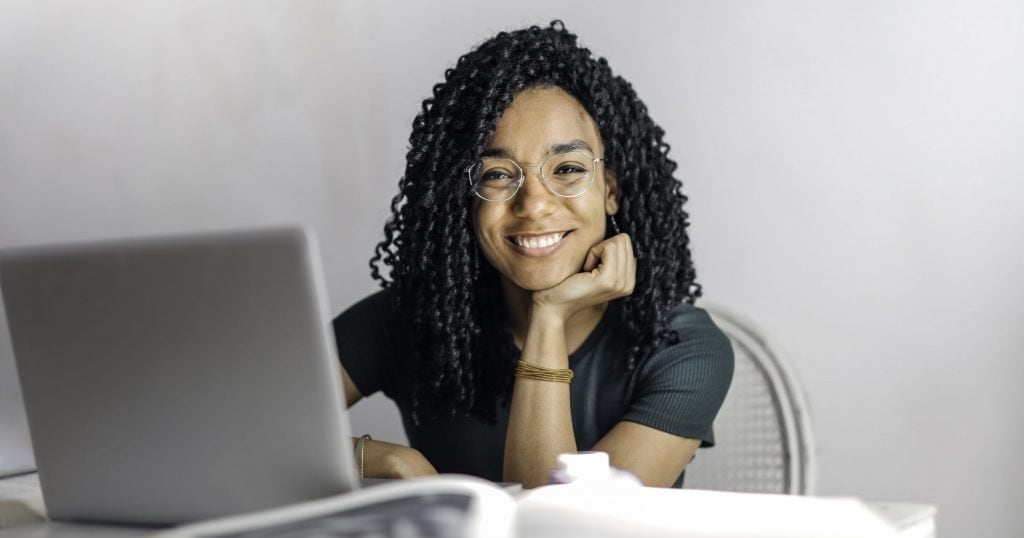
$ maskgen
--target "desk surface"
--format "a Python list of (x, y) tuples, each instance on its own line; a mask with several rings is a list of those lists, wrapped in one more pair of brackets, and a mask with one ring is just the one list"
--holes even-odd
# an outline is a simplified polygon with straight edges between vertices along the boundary
[[(690, 529), (673, 529), (673, 533), (661, 533), (658, 527), (650, 527), (649, 535), (674, 534), (681, 536), (696, 536), (714, 526), (716, 536), (746, 535), (751, 524), (757, 525), (758, 517), (764, 518), (765, 525), (780, 525), (780, 518), (800, 521), (798, 536), (850, 536), (849, 529), (840, 529), (844, 514), (854, 515), (858, 511), (876, 514), (892, 531), (874, 535), (907, 538), (926, 538), (936, 536), (936, 508), (928, 505), (897, 503), (867, 503), (851, 498), (841, 499), (686, 490), (660, 490), (656, 488), (642, 488), (625, 496), (611, 490), (600, 493), (586, 492), (597, 496), (580, 503), (579, 491), (543, 488), (549, 491), (533, 490), (520, 496), (516, 509), (520, 529), (530, 528), (530, 536), (590, 536), (597, 527), (603, 536), (632, 535), (625, 529), (637, 530), (628, 519), (646, 511), (644, 522), (650, 523), (650, 513), (660, 511), (659, 504), (670, 507), (674, 518), (681, 518), (681, 511), (692, 508), (692, 515), (705, 514), (705, 522), (693, 521)], [(92, 537), (133, 538), (153, 535), (155, 530), (52, 522), (45, 520), (45, 510), (36, 476), (30, 474), (0, 480), (0, 538), (35, 538)], [(734, 523), (745, 515), (747, 530)], [(615, 525), (622, 525), (623, 533), (616, 532)], [(815, 520), (829, 522), (825, 525), (816, 525)]]

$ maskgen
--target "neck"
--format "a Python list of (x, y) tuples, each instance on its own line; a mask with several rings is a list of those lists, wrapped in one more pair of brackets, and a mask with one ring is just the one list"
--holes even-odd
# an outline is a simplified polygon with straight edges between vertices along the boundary
[[(520, 288), (503, 277), (501, 280), (505, 306), (507, 328), (511, 331), (517, 348), (522, 349), (529, 326), (533, 291)], [(567, 351), (572, 354), (579, 348), (596, 327), (607, 309), (608, 303), (603, 303), (592, 307), (585, 308), (571, 315), (565, 322), (565, 334)]]

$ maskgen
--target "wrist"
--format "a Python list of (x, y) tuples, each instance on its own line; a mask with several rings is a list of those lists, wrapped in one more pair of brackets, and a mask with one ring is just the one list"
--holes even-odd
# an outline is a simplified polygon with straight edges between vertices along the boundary
[(560, 329), (564, 329), (565, 324), (568, 316), (563, 307), (544, 303), (534, 300), (531, 305), (529, 316), (529, 328), (539, 327)]
[(560, 309), (538, 305), (531, 309), (520, 360), (539, 367), (551, 369), (563, 369), (568, 367), (568, 362), (566, 348), (566, 321)]

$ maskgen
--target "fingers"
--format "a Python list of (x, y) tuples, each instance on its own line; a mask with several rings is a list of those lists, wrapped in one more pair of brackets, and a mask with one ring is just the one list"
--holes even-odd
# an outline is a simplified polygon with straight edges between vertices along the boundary
[(625, 290), (627, 295), (632, 294), (635, 288), (636, 272), (636, 259), (631, 239), (628, 235), (622, 234), (625, 238), (624, 245), (626, 252), (624, 258), (626, 262), (625, 272), (624, 273), (626, 277)]
[(584, 263), (582, 270), (585, 272), (590, 272), (594, 270), (599, 264), (601, 260), (597, 251), (595, 251), (596, 246), (589, 250)]
[(534, 306), (542, 305), (546, 308), (553, 308), (566, 318), (582, 308), (608, 302), (632, 294), (635, 286), (636, 262), (630, 237), (625, 234), (619, 234), (593, 246), (587, 253), (581, 272), (572, 275), (550, 289), (534, 291), (533, 298)]
[(583, 269), (584, 271), (593, 272), (603, 290), (609, 295), (609, 299), (625, 296), (633, 292), (635, 285), (636, 262), (630, 237), (625, 234), (619, 234), (592, 247), (588, 253)]

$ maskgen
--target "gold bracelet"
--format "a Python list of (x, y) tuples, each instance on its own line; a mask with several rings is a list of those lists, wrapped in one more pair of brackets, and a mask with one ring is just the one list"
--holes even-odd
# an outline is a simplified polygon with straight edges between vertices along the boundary
[(573, 373), (571, 369), (551, 369), (527, 363), (523, 361), (519, 361), (516, 366), (515, 371), (515, 376), (535, 380), (568, 383), (573, 379)]
[(365, 442), (372, 439), (369, 434), (363, 434), (356, 442), (356, 449), (360, 478), (365, 478), (364, 460), (365, 452)]

